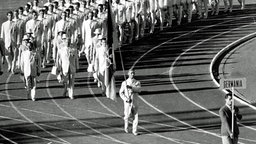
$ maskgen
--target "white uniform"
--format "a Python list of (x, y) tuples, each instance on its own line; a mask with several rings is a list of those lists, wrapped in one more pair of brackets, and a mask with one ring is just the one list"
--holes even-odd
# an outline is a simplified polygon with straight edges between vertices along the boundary
[(66, 46), (68, 45), (64, 43), (60, 43), (61, 47), (58, 51), (57, 62), (58, 67), (61, 69), (62, 76), (63, 78), (63, 82), (65, 87), (64, 88), (64, 92), (65, 94), (67, 90), (69, 95), (70, 99), (73, 99), (74, 95), (74, 88), (75, 74), (77, 69), (79, 68), (78, 63), (78, 57), (76, 48), (75, 48), (72, 46)]
[[(157, 0), (149, 0), (149, 11), (151, 12), (155, 12), (158, 8), (158, 4)], [(161, 3), (162, 3), (162, 2), (161, 1)]]
[(92, 71), (93, 55), (92, 57), (94, 49), (93, 46), (93, 37), (95, 36), (94, 32), (95, 30), (98, 26), (98, 25), (97, 21), (89, 19), (88, 19), (84, 21), (82, 25), (82, 37), (84, 45), (84, 47), (82, 51), (83, 52), (86, 54), (87, 61), (89, 65), (88, 66), (88, 71), (90, 72)]
[(82, 36), (84, 43), (85, 47), (88, 47), (92, 45), (92, 39), (95, 35), (94, 32), (98, 25), (97, 21), (88, 19), (89, 20), (85, 20), (82, 25)]
[(34, 102), (35, 98), (36, 90), (35, 92), (36, 86), (36, 77), (40, 75), (41, 71), (41, 62), (39, 54), (35, 51), (32, 51), (26, 50), (22, 52), (21, 57), (21, 70), (24, 74), (25, 81), (27, 89), (27, 90), (31, 96), (31, 97)]
[(7, 21), (3, 23), (1, 29), (1, 37), (4, 41), (5, 45), (5, 54), (10, 55), (11, 49), (11, 48), (16, 46), (16, 33), (17, 33), (14, 21)]
[(17, 63), (16, 63), (18, 59), (19, 51), (19, 47), (22, 43), (23, 36), (25, 33), (25, 23), (22, 19), (17, 18), (13, 19), (13, 20), (15, 24), (16, 30), (17, 31), (16, 38), (15, 37), (16, 44), (14, 45), (18, 45), (13, 49), (13, 56), (12, 67), (13, 65), (12, 69), (12, 72), (14, 72), (16, 68)]
[(55, 35), (54, 33), (55, 37), (56, 37), (58, 33), (58, 32), (62, 31), (66, 32), (68, 38), (69, 37), (70, 38), (72, 34), (71, 33), (72, 30), (70, 29), (72, 28), (71, 25), (70, 21), (61, 19), (61, 20), (58, 21), (55, 26)]
[(17, 47), (17, 40), (18, 30), (17, 26), (16, 26), (14, 21), (7, 21), (3, 23), (1, 29), (1, 37), (3, 40), (5, 44), (5, 54), (8, 66), (8, 71), (10, 71), (14, 72), (15, 66), (15, 61), (16, 59), (11, 57), (11, 56), (13, 53), (13, 51), (16, 51)]
[[(126, 1), (125, 3), (126, 9), (126, 20), (129, 24), (130, 32), (128, 36), (129, 38), (129, 43), (131, 43), (134, 36), (134, 26), (135, 14), (136, 16), (135, 11), (135, 3), (130, 1)], [(125, 35), (127, 35), (126, 33)]]
[(29, 20), (26, 24), (26, 31), (28, 32), (32, 32), (36, 42), (36, 46), (37, 50), (39, 48), (41, 48), (42, 35), (43, 31), (43, 25), (41, 21), (40, 20), (36, 20), (33, 19)]
[(103, 82), (104, 82), (104, 78), (105, 72), (107, 65), (107, 60), (106, 62), (107, 56), (107, 46), (101, 45), (100, 46), (96, 48), (96, 52), (95, 61), (94, 67), (97, 77), (98, 81), (99, 80), (98, 82), (102, 84), (101, 85), (101, 86), (105, 86), (101, 83)]
[(151, 18), (151, 24), (150, 33), (153, 33), (154, 32), (155, 22), (156, 16), (156, 12), (158, 9), (158, 4), (157, 0), (149, 0), (149, 10)]
[[(125, 125), (124, 127), (126, 131), (128, 128), (128, 119), (130, 116), (134, 117), (133, 122), (133, 133), (137, 133), (138, 121), (138, 98), (139, 94), (138, 94), (141, 90), (141, 86), (140, 82), (134, 79), (132, 79), (128, 78), (126, 81), (122, 82), (121, 89), (120, 87), (119, 94), (122, 99), (123, 99), (124, 105), (124, 119)], [(128, 89), (126, 86), (128, 85), (132, 87), (132, 89)]]
[(42, 45), (47, 46), (45, 45), (44, 44), (44, 43), (50, 40), (50, 36), (53, 35), (49, 32), (51, 32), (52, 22), (50, 18), (50, 17), (45, 16), (44, 18), (39, 17), (38, 20), (40, 20), (42, 23), (43, 27), (42, 36), (41, 45), (44, 46)]
[(141, 24), (140, 16), (139, 12), (140, 12), (141, 3), (140, 0), (136, 0), (134, 1), (135, 11), (135, 23), (136, 29), (135, 27), (136, 32), (135, 37), (136, 41), (139, 37), (141, 32), (140, 31), (140, 22)]
[(28, 49), (24, 51), (23, 51), (21, 55), (21, 67), (24, 74), (25, 79), (26, 78), (30, 76), (36, 77), (39, 74), (37, 73), (41, 73), (40, 57), (38, 53), (35, 51), (29, 51)]
[(123, 29), (123, 25), (126, 19), (125, 16), (126, 16), (125, 11), (125, 6), (123, 4), (119, 3), (120, 4), (114, 3), (113, 6), (113, 10), (115, 17), (115, 21), (117, 25), (116, 25), (118, 28), (119, 34), (120, 32), (119, 41), (120, 46), (123, 42), (123, 34), (124, 30)]
[(106, 38), (107, 36), (107, 29), (108, 31), (107, 22), (107, 13), (105, 12), (100, 13), (98, 15), (99, 19), (99, 23), (101, 24), (99, 24), (102, 30), (101, 33), (102, 36)]
[(66, 32), (68, 38), (72, 37), (71, 36), (71, 28), (70, 24), (71, 25), (69, 21), (68, 20), (64, 20), (62, 19), (58, 21), (55, 26), (54, 39), (54, 44), (55, 46), (53, 48), (53, 59), (56, 60), (57, 50), (58, 48), (59, 50), (59, 45), (58, 40), (60, 36), (58, 36), (58, 32), (62, 32), (60, 31)]
[(17, 30), (16, 38), (15, 38), (17, 43), (15, 44), (20, 45), (22, 43), (22, 39), (25, 33), (25, 21), (21, 19), (17, 18), (19, 19), (13, 19), (15, 26)]

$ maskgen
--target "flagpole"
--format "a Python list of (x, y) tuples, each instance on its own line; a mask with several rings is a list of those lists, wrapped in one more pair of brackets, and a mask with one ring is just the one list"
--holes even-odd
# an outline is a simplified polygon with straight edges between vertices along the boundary
[[(123, 62), (123, 58), (121, 53), (121, 49), (119, 45), (118, 44), (118, 48), (121, 61), (121, 62), (122, 69), (124, 80), (127, 87), (127, 80), (126, 82), (127, 79), (125, 75), (125, 70)], [(112, 0), (108, 0), (108, 11), (112, 9), (111, 8)], [(112, 51), (114, 54), (115, 50), (112, 46)], [(126, 88), (126, 90), (128, 94), (128, 89), (126, 86), (125, 90)], [(108, 15), (111, 14), (109, 11)], [(111, 32), (113, 31), (108, 31), (108, 33)], [(112, 41), (112, 45), (113, 43), (115, 41)], [(110, 16), (107, 17), (110, 18)], [(114, 35), (111, 36), (114, 37)], [(129, 96), (128, 99), (130, 99)], [(111, 20), (113, 23), (112, 19)]]
[[(119, 53), (121, 61), (122, 70), (124, 79), (126, 85), (127, 87), (127, 82), (126, 79), (127, 81), (125, 74), (125, 70), (123, 62), (123, 60), (121, 52), (120, 46), (118, 47), (119, 49)], [(127, 92), (128, 95), (128, 89), (126, 86), (125, 88)], [(129, 100), (129, 95), (128, 98)]]
[(232, 140), (234, 137), (234, 87), (232, 87), (232, 109), (231, 107), (232, 115)]

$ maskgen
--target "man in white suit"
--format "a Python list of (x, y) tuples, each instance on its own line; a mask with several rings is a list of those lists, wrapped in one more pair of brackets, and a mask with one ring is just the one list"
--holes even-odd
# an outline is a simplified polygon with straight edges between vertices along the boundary
[(70, 36), (69, 34), (71, 33), (69, 33), (70, 23), (67, 18), (67, 12), (65, 11), (64, 10), (61, 14), (61, 20), (58, 21), (55, 26), (55, 34), (53, 35), (57, 35), (58, 33), (58, 32), (62, 31), (66, 32), (67, 35)]
[(77, 49), (73, 46), (75, 45), (71, 45), (67, 36), (65, 33), (62, 33), (61, 37), (62, 41), (60, 45), (60, 49), (58, 50), (57, 61), (57, 66), (61, 71), (61, 75), (63, 80), (64, 90), (63, 96), (66, 96), (67, 91), (70, 99), (74, 99), (74, 90), (75, 74), (77, 69), (79, 68), (78, 61)]
[(41, 21), (39, 20), (38, 19), (38, 13), (36, 11), (32, 11), (32, 19), (27, 22), (26, 25), (26, 32), (32, 32), (32, 34), (35, 39), (36, 47), (35, 45), (36, 49), (36, 50), (40, 50), (41, 46), (42, 37), (43, 29), (43, 25)]
[(13, 54), (12, 69), (11, 68), (12, 73), (15, 73), (15, 71), (17, 64), (18, 57), (19, 53), (19, 49), (22, 42), (22, 39), (25, 33), (25, 21), (19, 18), (19, 14), (18, 10), (15, 10), (14, 13), (14, 17), (13, 19), (17, 33), (16, 32), (15, 38), (16, 46), (13, 50)]
[(123, 99), (124, 105), (124, 129), (127, 134), (128, 132), (128, 121), (129, 117), (133, 118), (133, 125), (132, 132), (134, 135), (138, 135), (137, 126), (138, 128), (138, 106), (137, 99), (138, 101), (139, 92), (141, 92), (141, 85), (139, 81), (135, 79), (134, 80), (135, 72), (132, 68), (128, 72), (129, 77), (127, 80), (123, 81), (120, 89), (119, 92), (120, 97)]
[(129, 0), (125, 1), (126, 10), (125, 14), (126, 12), (126, 21), (129, 25), (130, 31), (131, 31), (129, 35), (129, 43), (133, 43), (132, 42), (134, 35), (134, 29), (135, 15), (136, 15), (135, 12), (135, 3), (132, 1), (127, 1)]
[(48, 7), (49, 7), (49, 11), (47, 13), (47, 17), (49, 21), (50, 25), (49, 25), (50, 27), (48, 28), (47, 39), (47, 51), (46, 53), (47, 63), (50, 63), (50, 56), (52, 51), (52, 47), (54, 36), (55, 26), (58, 19), (58, 17), (57, 13), (54, 12), (54, 7), (51, 3)]
[(59, 49), (58, 43), (57, 41), (59, 36), (58, 33), (61, 32), (65, 32), (68, 38), (71, 38), (71, 25), (69, 20), (68, 22), (67, 16), (67, 12), (65, 11), (64, 10), (61, 14), (61, 20), (58, 21), (55, 26), (54, 39), (53, 53), (53, 57), (54, 61), (55, 61), (57, 53), (57, 49)]
[(19, 7), (18, 12), (19, 10), (19, 18), (23, 20), (24, 20), (25, 24), (30, 18), (30, 16), (29, 15), (25, 15), (24, 12), (24, 11), (23, 7)]
[(94, 32), (98, 27), (98, 23), (95, 19), (94, 21), (94, 13), (92, 12), (91, 11), (88, 15), (88, 19), (83, 21), (82, 28), (82, 37), (84, 45), (82, 49), (79, 53), (80, 56), (83, 53), (85, 53), (87, 60), (88, 64), (88, 68), (87, 70), (88, 72), (92, 72), (93, 70), (92, 71), (93, 64), (92, 66), (93, 61), (93, 57), (92, 55), (94, 50), (92, 45), (93, 43), (93, 37), (95, 36)]
[(126, 18), (125, 17), (126, 15), (125, 14), (126, 10), (125, 12), (125, 7), (121, 2), (120, 4), (120, 0), (115, 0), (115, 2), (113, 4), (113, 10), (115, 18), (116, 26), (117, 26), (117, 30), (119, 34), (119, 45), (121, 46), (123, 42), (124, 32), (123, 26), (125, 22)]
[(33, 43), (32, 42), (28, 42), (27, 45), (28, 49), (23, 51), (21, 57), (21, 70), (24, 75), (26, 88), (27, 89), (27, 93), (30, 98), (31, 96), (32, 101), (35, 101), (36, 89), (36, 84), (37, 82), (36, 77), (40, 76), (41, 72), (41, 60), (40, 56), (33, 45)]
[(51, 36), (51, 33), (48, 32), (51, 31), (52, 23), (51, 19), (46, 15), (46, 11), (44, 9), (40, 9), (42, 10), (39, 10), (39, 15), (38, 20), (40, 20), (43, 26), (42, 36), (40, 37), (42, 37), (41, 42), (41, 46), (40, 50), (42, 53), (42, 68), (45, 68), (46, 66), (46, 61), (49, 61), (49, 55), (48, 57), (47, 53), (49, 50), (51, 48), (47, 46), (49, 46), (48, 43), (50, 40), (49, 36)]
[(95, 59), (94, 66), (94, 73), (93, 75), (95, 79), (97, 82), (98, 87), (101, 87), (103, 93), (104, 91), (105, 93), (105, 85), (103, 84), (104, 80), (105, 72), (107, 65), (107, 53), (108, 47), (106, 42), (106, 38), (102, 37), (102, 35), (94, 36), (97, 38), (95, 38), (98, 42), (96, 49)]
[(33, 3), (33, 7), (31, 8), (37, 12), (39, 12), (40, 9), (39, 4), (39, 0), (34, 0)]
[(2, 38), (5, 44), (5, 56), (8, 66), (8, 71), (10, 72), (12, 68), (13, 53), (13, 49), (17, 46), (16, 44), (16, 40), (17, 30), (15, 26), (15, 24), (13, 20), (13, 14), (11, 11), (7, 13), (7, 16), (8, 20), (2, 24), (1, 31), (1, 40)]

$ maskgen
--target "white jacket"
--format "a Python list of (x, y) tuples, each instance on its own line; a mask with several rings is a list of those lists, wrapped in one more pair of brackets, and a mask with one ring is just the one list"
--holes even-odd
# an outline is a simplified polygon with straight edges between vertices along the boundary
[(22, 52), (21, 57), (21, 70), (24, 74), (24, 77), (35, 76), (33, 77), (39, 76), (37, 75), (41, 73), (41, 59), (39, 55), (36, 51), (32, 51), (26, 50)]

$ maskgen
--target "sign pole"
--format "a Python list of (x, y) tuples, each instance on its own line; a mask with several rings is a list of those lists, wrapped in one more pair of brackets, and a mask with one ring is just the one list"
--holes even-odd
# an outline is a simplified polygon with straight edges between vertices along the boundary
[(233, 135), (232, 140), (234, 137), (234, 87), (232, 87), (232, 109), (231, 107), (232, 115), (232, 133)]
[(234, 132), (235, 116), (235, 110), (234, 103), (235, 105), (234, 96), (234, 89), (246, 89), (246, 78), (231, 78), (227, 79), (221, 79), (220, 82), (220, 88), (223, 89), (227, 89), (232, 90), (232, 94), (231, 97), (232, 95), (231, 102), (232, 100), (231, 111), (232, 118), (231, 127), (231, 131), (233, 136), (232, 139), (234, 138)]

